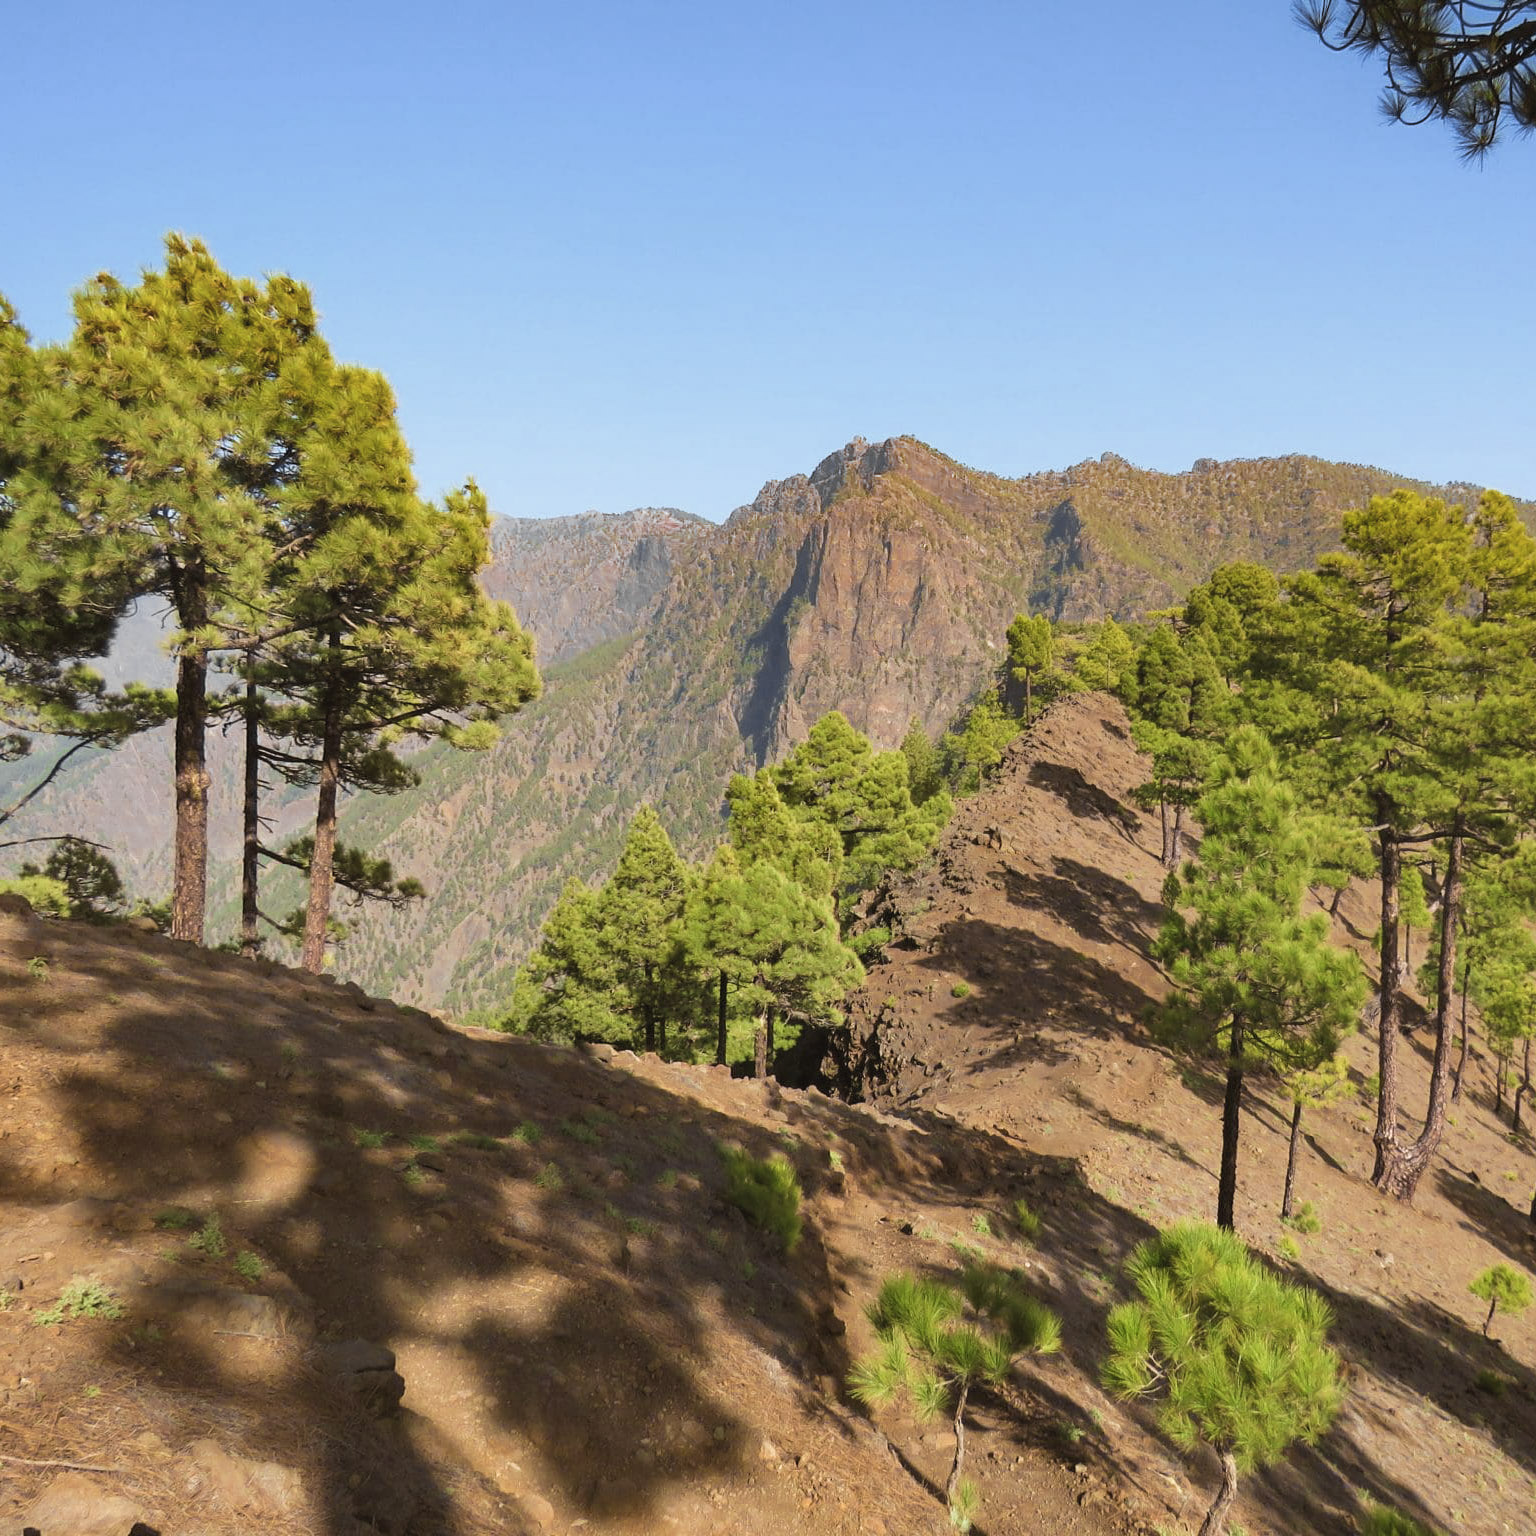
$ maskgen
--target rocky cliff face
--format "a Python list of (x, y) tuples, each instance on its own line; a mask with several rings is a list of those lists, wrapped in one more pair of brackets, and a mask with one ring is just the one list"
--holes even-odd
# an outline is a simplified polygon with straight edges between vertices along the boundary
[(597, 644), (634, 631), (669, 581), (677, 551), (708, 535), (713, 525), (687, 513), (668, 508), (642, 508), (619, 514), (588, 513), (558, 518), (498, 518), (492, 528), (493, 559), (481, 580), (492, 596), (510, 602), (520, 619), (538, 638), (541, 661), (562, 661)]

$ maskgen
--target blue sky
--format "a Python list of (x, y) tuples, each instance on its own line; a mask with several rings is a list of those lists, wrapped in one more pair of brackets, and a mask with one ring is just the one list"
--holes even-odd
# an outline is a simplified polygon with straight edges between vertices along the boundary
[(1530, 268), (1536, 244), (1536, 142), (1514, 139), (1468, 170), (1443, 130), (1384, 125), (1373, 66), (1330, 54), (1291, 20), (1287, 0), (1079, 6), (1008, 3), (438, 3), (99, 4), (62, 1), (8, 17), (0, 285), (39, 338), (66, 332), (69, 290), (102, 268), (127, 276), (155, 261), (168, 228), (201, 235), (232, 271), (287, 270), (312, 285), (337, 353), (390, 375), (426, 491), (475, 474), (501, 512), (527, 516), (667, 503), (715, 518), (854, 437), (914, 433), (966, 462), (1011, 475), (1112, 451), (1152, 468), (1183, 469), (1195, 458), (1305, 452), (1536, 495)]

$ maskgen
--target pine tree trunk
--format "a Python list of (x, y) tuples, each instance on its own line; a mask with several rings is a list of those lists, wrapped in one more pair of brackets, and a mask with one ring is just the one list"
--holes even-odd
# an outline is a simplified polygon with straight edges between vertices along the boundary
[(759, 1081), (765, 1081), (767, 1074), (767, 1053), (768, 1019), (766, 1010), (758, 1016), (754, 1036), (754, 1076)]
[(1502, 1047), (1496, 1052), (1495, 1063), (1495, 1113), (1497, 1118), (1503, 1114), (1509, 1056)]
[[(208, 840), (208, 774), (206, 765), (207, 661), (202, 651), (186, 650), (178, 657), (176, 682), (174, 871), (170, 935), (200, 945), (204, 938)], [(195, 631), (207, 623), (207, 599), (199, 570), (183, 570), (178, 618), (184, 630)]]
[(1294, 1103), (1290, 1132), (1288, 1157), (1281, 1210), (1281, 1220), (1289, 1219), (1293, 1212), (1295, 1177), (1301, 1133), (1303, 1105), (1299, 1101)]
[(1521, 1128), (1523, 1099), (1532, 1091), (1531, 1065), (1532, 1037), (1528, 1035), (1525, 1039), (1523, 1057), (1522, 1080), (1518, 1086), (1514, 1097), (1512, 1131), (1519, 1135)]
[(1490, 1307), (1484, 1323), (1482, 1332), (1486, 1339), (1489, 1335), (1491, 1324), (1495, 1315), (1497, 1304), (1497, 1300), (1495, 1299), (1490, 1302)]
[(1334, 892), (1328, 907), (1329, 918), (1336, 918), (1340, 904), (1347, 888), (1346, 886), (1339, 886)]
[(1174, 810), (1169, 861), (1169, 867), (1175, 869), (1179, 866), (1182, 850), (1184, 806), (1176, 803)]
[(1460, 1103), (1463, 1089), (1463, 1082), (1468, 1050), (1468, 1031), (1467, 1020), (1468, 996), (1471, 980), (1471, 970), (1470, 965), (1464, 977), (1460, 1001), (1460, 1040), (1458, 1061), (1453, 1076), (1453, 1085), (1451, 1100), (1453, 1104)]
[(1234, 1216), (1240, 1130), (1240, 1115), (1244, 1072), (1243, 1061), (1244, 1028), (1241, 1019), (1235, 1019), (1231, 1028), (1223, 1112), (1223, 1128), (1218, 1200), (1217, 1225), (1231, 1232), (1235, 1226)]
[(645, 1041), (645, 1050), (652, 1053), (656, 1052), (656, 1022), (650, 998), (651, 992), (652, 968), (650, 962), (645, 962), (643, 968), (645, 987), (641, 1009)]
[(1374, 1182), (1377, 1187), (1407, 1203), (1413, 1200), (1419, 1183), (1443, 1137), (1449, 1105), (1453, 1033), (1451, 1011), (1455, 974), (1456, 936), (1462, 890), (1465, 840), (1465, 815), (1459, 810), (1454, 820), (1449, 845), (1441, 912), (1441, 940), (1437, 984), (1436, 1030), (1428, 1103), (1422, 1132), (1406, 1148), (1394, 1143), (1380, 1159), (1380, 1168)]
[(766, 1034), (765, 1051), (767, 1072), (771, 1075), (774, 1071), (776, 1060), (776, 1010), (771, 1007), (767, 1010), (766, 1019)]
[[(333, 888), (333, 870), (336, 833), (343, 709), (341, 679), (332, 672), (327, 681), (324, 707), (318, 801), (301, 963), (303, 969), (317, 975), (323, 968)], [(339, 650), (339, 638), (333, 633), (331, 639), (332, 652)]]
[(1024, 677), (1025, 699), (1025, 720), (1027, 725), (1032, 722), (1032, 669), (1026, 668)]
[(1170, 865), (1169, 850), (1169, 825), (1167, 800), (1160, 798), (1159, 803), (1161, 835), (1160, 862), (1166, 867)]
[(248, 957), (257, 956), (260, 946), (258, 898), (259, 890), (259, 845), (260, 829), (259, 806), (260, 779), (258, 694), (254, 676), (247, 676), (244, 717), (244, 761), (243, 840), (241, 893), (241, 953)]
[(1380, 1188), (1388, 1161), (1397, 1144), (1397, 1118), (1398, 1084), (1397, 1057), (1401, 968), (1398, 944), (1398, 890), (1401, 871), (1401, 854), (1394, 830), (1389, 823), (1391, 807), (1385, 796), (1377, 796), (1376, 813), (1381, 828), (1379, 870), (1381, 885), (1381, 920), (1378, 1029), (1379, 1084), (1377, 1121), (1374, 1133), (1376, 1154), (1371, 1182)]
[(727, 993), (728, 985), (727, 976), (723, 969), (719, 973), (718, 1000), (718, 1028), (716, 1054), (716, 1065), (727, 1066)]
[(1199, 1529), (1198, 1536), (1223, 1536), (1227, 1526), (1227, 1520), (1234, 1502), (1237, 1489), (1237, 1463), (1231, 1451), (1224, 1450), (1220, 1453), (1223, 1475), (1223, 1482)]
[(946, 1502), (952, 1508), (962, 1476), (965, 1451), (965, 1434), (964, 1415), (970, 1382), (963, 1379), (959, 1384), (957, 1400), (953, 1423), (956, 1442), (952, 1465), (946, 1485)]
[(665, 1058), (667, 1023), (665, 1016), (659, 1016), (657, 1022), (658, 1054)]

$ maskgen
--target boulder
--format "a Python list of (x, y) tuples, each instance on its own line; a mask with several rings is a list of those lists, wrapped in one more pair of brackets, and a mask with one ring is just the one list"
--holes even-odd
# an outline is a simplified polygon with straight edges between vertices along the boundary
[(121, 1536), (138, 1521), (139, 1507), (131, 1500), (112, 1491), (99, 1482), (80, 1472), (66, 1472), (53, 1480), (21, 1517), (21, 1529), (34, 1531), (43, 1536)]
[(377, 1417), (387, 1417), (397, 1410), (405, 1392), (405, 1382), (395, 1368), (396, 1356), (388, 1348), (365, 1340), (354, 1339), (320, 1345), (314, 1353), (314, 1362), (318, 1369), (335, 1379), (344, 1390), (357, 1396), (364, 1407)]
[(0, 892), (0, 915), (28, 918), (34, 916), (34, 910), (29, 900), (18, 892)]
[(195, 1477), (202, 1488), (211, 1492), (232, 1509), (280, 1515), (301, 1514), (304, 1499), (302, 1481), (297, 1471), (273, 1462), (263, 1462), (230, 1453), (212, 1439), (204, 1438), (189, 1444), (186, 1453), (196, 1467)]

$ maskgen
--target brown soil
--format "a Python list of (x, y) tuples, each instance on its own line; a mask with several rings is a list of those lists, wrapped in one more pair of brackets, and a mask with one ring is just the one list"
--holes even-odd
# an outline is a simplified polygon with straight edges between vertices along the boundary
[[(0, 1530), (9, 1532), (67, 1461), (107, 1470), (86, 1474), (164, 1533), (546, 1532), (942, 1533), (949, 1435), (891, 1410), (869, 1422), (840, 1385), (870, 1334), (862, 1309), (895, 1268), (954, 1273), (957, 1243), (1024, 1267), (1066, 1324), (1063, 1354), (1020, 1366), (1007, 1393), (976, 1402), (969, 1463), (981, 1488), (980, 1532), (1118, 1536), (1195, 1524), (1213, 1486), (1214, 1462), (1183, 1459), (1096, 1385), (1096, 1360), (1122, 1257), (1157, 1223), (1212, 1213), (1218, 1120), (1212, 1085), (1153, 1049), (1137, 1020), (1162, 985), (1145, 952), (1161, 877), (1152, 825), (1126, 804), (1141, 771), (1117, 708), (1083, 698), (1058, 708), (1012, 756), (997, 785), (964, 806), (933, 869), (882, 894), (900, 932), (855, 1010), (855, 1029), (891, 1077), (881, 1107), (775, 1090), (601, 1048), (577, 1053), (465, 1030), (279, 968), (186, 948), (136, 931), (0, 916), (0, 1290)], [(1323, 1217), (1297, 1268), (1331, 1295), (1353, 1385), (1349, 1411), (1319, 1448), (1244, 1486), (1238, 1516), (1249, 1534), (1343, 1531), (1361, 1489), (1460, 1534), (1527, 1531), (1536, 1458), (1536, 1327), (1501, 1318), (1487, 1344), (1467, 1279), (1496, 1259), (1530, 1262), (1523, 1209), (1536, 1169), (1489, 1113), (1487, 1064), (1479, 1058), (1449, 1146), (1412, 1212), (1382, 1204), (1363, 1181), (1371, 1144), (1363, 1102), (1315, 1115), (1301, 1185)], [(724, 1202), (719, 1143), (792, 1155), (806, 1189), (806, 1238), (791, 1258)], [(1274, 1253), (1284, 1138), (1277, 1099), (1260, 1091), (1246, 1118), (1239, 1223), (1245, 1238)], [(360, 1337), (392, 1348), (407, 1387), (402, 1415), (376, 1420), (328, 1376), (317, 1344)], [(201, 1441), (299, 1473), (296, 1492), (244, 1506), (193, 1451)], [(36, 1323), (73, 1275), (97, 1276), (123, 1300), (124, 1318)], [(176, 1208), (221, 1219), (224, 1253), (204, 1254), (162, 1216)], [(1022, 1195), (1043, 1217), (1035, 1244), (1022, 1243), (1009, 1213)], [(1476, 1387), (1485, 1367), (1508, 1380), (1502, 1397)], [(1358, 929), (1371, 923), (1364, 901), (1344, 911)]]
[[(1090, 1381), (1107, 1305), (1119, 1299), (1118, 1262), (1140, 1238), (1175, 1219), (1214, 1219), (1222, 1082), (1152, 1045), (1143, 1019), (1167, 987), (1147, 950), (1160, 914), (1160, 828), (1130, 800), (1145, 772), (1119, 705), (1097, 694), (1066, 700), (1012, 748), (993, 788), (962, 805), (933, 866), (877, 892), (869, 920), (894, 927), (887, 963), (873, 968), (852, 1013), (859, 1066), (874, 1097), (924, 1125), (990, 1132), (1018, 1155), (1070, 1158), (1092, 1194), (1038, 1245), (1082, 1380), (1074, 1391), (1103, 1418), (1097, 1446), (1146, 1491), (1168, 1490), (1170, 1515), (1195, 1524), (1218, 1478), (1214, 1457), (1184, 1461), (1147, 1433), (1148, 1417), (1104, 1400)], [(1492, 1061), (1475, 1048), (1452, 1128), (1411, 1209), (1378, 1195), (1367, 1183), (1373, 1157), (1375, 1030), (1347, 1043), (1360, 1094), (1307, 1116), (1297, 1197), (1316, 1203), (1322, 1230), (1292, 1236), (1302, 1253), (1294, 1265), (1281, 1257), (1279, 1210), (1289, 1131), (1289, 1104), (1274, 1084), (1256, 1083), (1244, 1109), (1237, 1217), (1241, 1236), (1329, 1297), (1352, 1386), (1347, 1409), (1323, 1443), (1246, 1484), (1235, 1517), (1250, 1534), (1349, 1531), (1359, 1492), (1466, 1536), (1531, 1531), (1536, 1475), (1536, 1312), (1495, 1321), (1493, 1343), (1481, 1338), (1485, 1306), (1466, 1293), (1472, 1276), (1496, 1261), (1536, 1268), (1536, 1233), (1526, 1216), (1536, 1169), (1530, 1137), (1514, 1137), (1492, 1111)], [(1367, 887), (1346, 896), (1334, 936), (1369, 959), (1375, 892)], [(1428, 1029), (1406, 1050), (1406, 1104), (1421, 1113), (1428, 1080)], [(1502, 1377), (1502, 1394), (1478, 1386), (1483, 1370)]]
[[(83, 1463), (158, 1530), (320, 1532), (665, 1531), (682, 1533), (943, 1532), (948, 1436), (894, 1416), (875, 1429), (842, 1393), (851, 1352), (869, 1341), (860, 1310), (887, 1270), (942, 1261), (1004, 1180), (1073, 1190), (1070, 1175), (969, 1130), (942, 1137), (815, 1094), (772, 1093), (721, 1074), (598, 1049), (583, 1054), (464, 1030), (275, 967), (199, 951), (131, 931), (0, 916), (0, 1285), (12, 1293), (0, 1329), (0, 1529), (11, 1530), (65, 1463)], [(1033, 1529), (1106, 1536), (1144, 1528), (1054, 1425), (1076, 1419), (1072, 1367), (1058, 1362), (1021, 1374), (1011, 1402), (978, 1402), (971, 1456), (988, 1502), (984, 1530)], [(790, 1259), (722, 1199), (721, 1142), (792, 1155), (807, 1189), (806, 1238)], [(313, 1345), (355, 1337), (390, 1346), (406, 1383), (405, 1414), (377, 1422), (327, 1378)], [(243, 1507), (199, 1472), (188, 1448), (209, 1437), (231, 1454), (298, 1470), (302, 1495)], [(73, 1276), (99, 1277), (126, 1305), (124, 1318), (37, 1322)], [(216, 1213), (225, 1250), (210, 1256), (189, 1240)], [(1000, 1258), (1028, 1256), (1003, 1238), (978, 1243)]]

